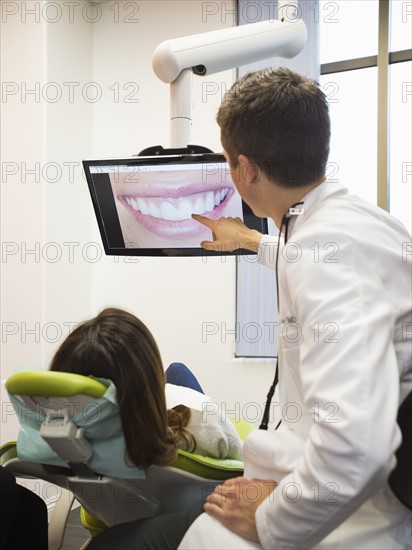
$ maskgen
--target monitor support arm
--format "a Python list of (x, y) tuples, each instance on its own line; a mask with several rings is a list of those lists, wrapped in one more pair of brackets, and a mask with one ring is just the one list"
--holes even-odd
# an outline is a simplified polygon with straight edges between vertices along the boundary
[(170, 83), (170, 143), (172, 148), (185, 146), (191, 143), (192, 115), (192, 69), (183, 69), (174, 81)]
[(191, 141), (192, 113), (192, 73), (201, 76), (209, 75), (274, 56), (289, 58), (296, 56), (303, 49), (307, 36), (306, 26), (299, 17), (298, 0), (278, 0), (278, 16), (281, 20), (271, 20), (168, 40), (160, 44), (156, 49), (153, 56), (153, 69), (159, 79), (166, 83), (170, 83), (170, 142), (172, 148), (186, 147)]

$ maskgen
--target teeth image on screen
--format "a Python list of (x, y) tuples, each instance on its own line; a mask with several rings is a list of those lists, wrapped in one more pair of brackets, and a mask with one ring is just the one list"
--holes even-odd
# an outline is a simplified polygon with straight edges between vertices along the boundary
[(148, 215), (155, 218), (163, 219), (169, 221), (182, 221), (190, 218), (192, 214), (201, 214), (213, 211), (215, 207), (220, 205), (225, 199), (229, 191), (228, 187), (220, 190), (204, 192), (181, 198), (147, 197), (143, 198), (139, 197), (123, 196), (123, 200), (132, 208), (140, 212), (144, 215)]

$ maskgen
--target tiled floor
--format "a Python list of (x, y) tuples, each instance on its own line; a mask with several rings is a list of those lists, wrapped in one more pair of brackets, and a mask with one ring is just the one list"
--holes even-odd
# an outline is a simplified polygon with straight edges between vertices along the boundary
[(80, 508), (78, 507), (71, 511), (66, 529), (64, 544), (61, 550), (80, 550), (85, 541), (89, 539), (90, 535), (88, 531), (83, 527), (80, 521)]

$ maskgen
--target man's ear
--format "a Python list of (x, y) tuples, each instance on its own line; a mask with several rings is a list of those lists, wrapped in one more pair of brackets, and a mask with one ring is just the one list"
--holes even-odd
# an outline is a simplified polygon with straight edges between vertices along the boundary
[(248, 184), (255, 183), (259, 178), (259, 174), (260, 170), (256, 163), (254, 162), (248, 157), (242, 154), (238, 156), (239, 167), (246, 180)]

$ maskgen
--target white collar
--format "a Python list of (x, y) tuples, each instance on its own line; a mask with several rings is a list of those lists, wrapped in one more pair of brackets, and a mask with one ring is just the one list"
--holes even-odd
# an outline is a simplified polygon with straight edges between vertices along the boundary
[(289, 224), (289, 239), (299, 226), (307, 220), (309, 215), (315, 206), (333, 194), (340, 193), (347, 194), (348, 192), (347, 188), (336, 182), (325, 181), (309, 191), (299, 202), (305, 203), (301, 206), (304, 210), (303, 215), (295, 216), (292, 217)]

